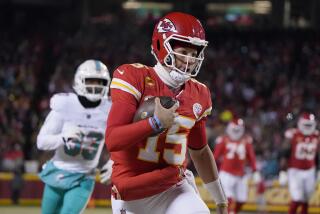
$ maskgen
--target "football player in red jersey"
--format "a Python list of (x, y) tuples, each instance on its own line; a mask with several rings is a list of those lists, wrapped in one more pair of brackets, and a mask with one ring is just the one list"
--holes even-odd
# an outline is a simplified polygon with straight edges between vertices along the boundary
[[(186, 154), (188, 150), (199, 174), (216, 203), (218, 213), (227, 213), (227, 200), (221, 185), (213, 155), (207, 143), (205, 130), (206, 116), (210, 113), (212, 108), (210, 91), (205, 85), (192, 78), (199, 72), (204, 56), (204, 50), (208, 43), (205, 39), (205, 32), (199, 20), (189, 14), (174, 12), (162, 17), (155, 27), (152, 38), (152, 52), (158, 63), (152, 67), (140, 64), (123, 64), (114, 71), (111, 86), (112, 105), (107, 124), (106, 139), (107, 148), (114, 162), (112, 178), (112, 204), (113, 214), (125, 210), (127, 214), (132, 213), (146, 214), (155, 213), (163, 214), (190, 213), (210, 213), (208, 208), (190, 184), (186, 181), (184, 173), (186, 166)], [(169, 96), (178, 100), (178, 104), (169, 109), (162, 107), (157, 97), (155, 100), (155, 110), (153, 116), (133, 123), (133, 118), (138, 107), (146, 99), (152, 96)]]
[(214, 151), (214, 156), (220, 164), (220, 169), (219, 176), (221, 180), (224, 189), (229, 202), (229, 209), (230, 213), (236, 213), (240, 211), (243, 204), (247, 201), (248, 195), (248, 177), (245, 173), (245, 169), (246, 163), (249, 163), (252, 169), (253, 173), (253, 179), (255, 183), (259, 183), (261, 180), (261, 176), (256, 167), (256, 159), (254, 151), (252, 144), (253, 140), (252, 137), (245, 133), (245, 127), (244, 122), (241, 118), (236, 118), (229, 122), (226, 128), (226, 134), (217, 137), (215, 146)]
[[(304, 214), (308, 213), (308, 202), (315, 189), (316, 183), (316, 154), (319, 149), (319, 132), (316, 128), (316, 122), (314, 114), (308, 113), (302, 113), (298, 120), (297, 127), (286, 130), (285, 135), (286, 141), (284, 147), (284, 151), (281, 160), (281, 166), (282, 170), (279, 175), (279, 183), (282, 185), (286, 184), (286, 180), (288, 180), (289, 190), (291, 198), (289, 213), (293, 214), (297, 212), (299, 206), (302, 206), (301, 213)], [(287, 173), (285, 170), (288, 168)]]

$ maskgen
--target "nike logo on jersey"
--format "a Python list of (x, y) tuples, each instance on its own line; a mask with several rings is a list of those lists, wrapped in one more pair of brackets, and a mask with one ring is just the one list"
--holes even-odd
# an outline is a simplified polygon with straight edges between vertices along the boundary
[(124, 73), (124, 71), (117, 69), (117, 70), (122, 76)]

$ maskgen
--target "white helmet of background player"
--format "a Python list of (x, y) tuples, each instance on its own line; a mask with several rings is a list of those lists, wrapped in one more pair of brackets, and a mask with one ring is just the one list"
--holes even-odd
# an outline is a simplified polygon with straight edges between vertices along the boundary
[(315, 115), (310, 113), (302, 113), (299, 118), (298, 121), (298, 129), (305, 135), (309, 135), (313, 134), (313, 133), (316, 129), (316, 124)]
[[(79, 65), (77, 69), (75, 74), (73, 87), (75, 91), (78, 95), (86, 97), (88, 100), (93, 101), (97, 101), (101, 99), (108, 94), (109, 86), (111, 78), (108, 69), (105, 64), (104, 65), (101, 61), (95, 60), (86, 60), (86, 61)], [(95, 79), (101, 80), (101, 84), (93, 84), (86, 81), (91, 79)]]
[(238, 140), (243, 136), (245, 131), (244, 122), (242, 119), (238, 118), (236, 119), (234, 119), (228, 123), (226, 130), (227, 135), (229, 136), (231, 140)]

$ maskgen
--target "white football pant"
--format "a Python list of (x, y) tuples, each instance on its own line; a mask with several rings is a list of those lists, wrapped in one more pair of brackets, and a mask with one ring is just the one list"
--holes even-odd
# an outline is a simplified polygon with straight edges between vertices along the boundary
[(316, 184), (316, 173), (315, 168), (313, 168), (306, 170), (302, 170), (294, 168), (289, 168), (288, 171), (288, 182), (290, 195), (292, 200), (295, 201), (304, 202), (308, 202), (312, 194), (315, 190)]
[(231, 198), (236, 201), (239, 202), (246, 202), (248, 197), (248, 178), (245, 174), (245, 176), (236, 176), (224, 171), (220, 171), (219, 176), (224, 190), (227, 197), (227, 198)]
[(204, 202), (196, 192), (192, 186), (185, 179), (163, 192), (153, 196), (137, 200), (128, 201), (118, 200), (112, 197), (111, 201), (113, 214), (118, 214), (122, 213), (129, 214), (189, 214), (210, 214), (210, 211)]

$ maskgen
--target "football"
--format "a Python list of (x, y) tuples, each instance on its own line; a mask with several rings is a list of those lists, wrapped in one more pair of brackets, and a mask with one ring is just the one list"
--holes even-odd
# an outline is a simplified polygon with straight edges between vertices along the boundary
[[(155, 105), (155, 98), (157, 97), (151, 97), (149, 98), (140, 104), (140, 105), (136, 111), (133, 121), (135, 122), (153, 116)], [(161, 105), (166, 108), (168, 109), (172, 107), (177, 101), (173, 98), (168, 96), (159, 96)]]

